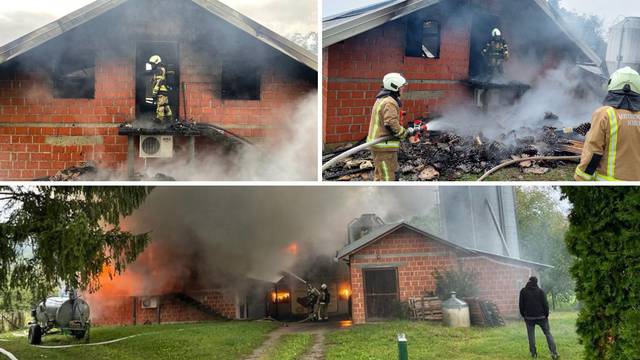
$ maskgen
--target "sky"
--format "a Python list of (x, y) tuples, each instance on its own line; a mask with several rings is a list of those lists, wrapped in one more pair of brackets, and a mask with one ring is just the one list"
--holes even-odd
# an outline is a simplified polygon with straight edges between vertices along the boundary
[[(317, 0), (221, 0), (222, 2), (267, 27), (282, 35), (286, 36), (297, 32), (305, 34), (312, 32), (317, 32)], [(0, 9), (0, 45), (5, 44), (88, 4), (94, 0), (25, 0), (15, 1), (3, 0)]]
[[(567, 9), (577, 11), (578, 13), (591, 14), (596, 14), (604, 18), (604, 24), (606, 29), (615, 24), (623, 14), (627, 16), (640, 16), (640, 1), (628, 0), (561, 0), (561, 5)], [(378, 0), (323, 0), (323, 17), (330, 15), (340, 13), (352, 9), (384, 1)]]

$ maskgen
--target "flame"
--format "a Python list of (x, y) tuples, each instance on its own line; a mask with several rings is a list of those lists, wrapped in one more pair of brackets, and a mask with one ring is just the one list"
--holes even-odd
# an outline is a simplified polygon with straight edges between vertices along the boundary
[(296, 242), (292, 242), (286, 247), (286, 251), (290, 254), (295, 256), (296, 255), (297, 255), (299, 250), (298, 247), (298, 243)]
[(271, 296), (272, 302), (274, 303), (278, 302), (279, 303), (289, 302), (290, 300), (290, 293), (286, 291), (278, 291), (277, 293), (272, 291)]
[(339, 285), (339, 290), (338, 292), (341, 299), (346, 301), (347, 300), (350, 298), (351, 294), (351, 289), (348, 283), (343, 283)]

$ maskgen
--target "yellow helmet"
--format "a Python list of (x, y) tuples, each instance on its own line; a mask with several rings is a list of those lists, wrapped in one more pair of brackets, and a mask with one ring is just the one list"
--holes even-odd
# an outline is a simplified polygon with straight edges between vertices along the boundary
[(150, 57), (149, 62), (151, 64), (157, 65), (161, 63), (161, 57), (158, 55), (154, 55)]
[(620, 91), (625, 90), (626, 86), (628, 85), (631, 91), (640, 94), (640, 74), (636, 71), (630, 67), (625, 67), (614, 72), (611, 76), (608, 86), (608, 91)]

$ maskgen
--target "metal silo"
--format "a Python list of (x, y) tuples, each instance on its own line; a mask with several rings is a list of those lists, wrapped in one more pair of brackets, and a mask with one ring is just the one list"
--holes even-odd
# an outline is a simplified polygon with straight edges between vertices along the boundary
[(609, 33), (606, 60), (607, 67), (610, 74), (623, 67), (629, 66), (640, 72), (640, 17), (628, 17), (623, 20), (611, 28)]

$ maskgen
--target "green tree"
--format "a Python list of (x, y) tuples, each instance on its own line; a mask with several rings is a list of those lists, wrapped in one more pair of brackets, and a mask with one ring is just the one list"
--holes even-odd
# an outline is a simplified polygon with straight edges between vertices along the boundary
[(577, 257), (570, 271), (576, 281), (576, 295), (582, 305), (577, 322), (577, 330), (585, 347), (585, 354), (588, 359), (610, 359), (623, 360), (640, 359), (640, 348), (638, 338), (640, 327), (640, 189), (636, 187), (612, 186), (608, 187), (563, 187), (562, 192), (573, 205), (569, 216), (570, 226), (565, 238), (570, 253)]
[(144, 187), (93, 187), (1, 186), (0, 191), (0, 205), (2, 209), (0, 216), (0, 292), (3, 298), (2, 307), (9, 310), (12, 303), (22, 301), (27, 295), (37, 299), (43, 298), (62, 283), (70, 287), (83, 290), (93, 290), (99, 285), (97, 280), (106, 264), (116, 273), (122, 272), (127, 264), (133, 261), (149, 242), (148, 234), (134, 234), (120, 229), (120, 218), (129, 215), (143, 203), (150, 190)]
[(438, 207), (432, 207), (426, 213), (422, 215), (418, 215), (411, 218), (408, 223), (424, 231), (432, 234), (437, 236), (441, 236), (440, 215)]
[(565, 215), (558, 206), (557, 200), (553, 198), (551, 192), (556, 190), (549, 188), (516, 188), (517, 210), (517, 220), (519, 233), (521, 256), (526, 259), (551, 265), (553, 269), (541, 270), (541, 284), (550, 296), (553, 309), (555, 309), (559, 300), (567, 302), (574, 296), (574, 282), (569, 269), (573, 260), (564, 242), (564, 237), (568, 227), (568, 222)]
[(593, 50), (603, 59), (605, 55), (607, 45), (604, 39), (603, 20), (599, 15), (592, 15), (580, 14), (560, 6), (559, 0), (548, 0), (549, 5), (552, 10), (567, 26), (570, 32)]

